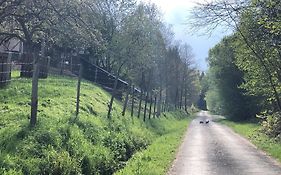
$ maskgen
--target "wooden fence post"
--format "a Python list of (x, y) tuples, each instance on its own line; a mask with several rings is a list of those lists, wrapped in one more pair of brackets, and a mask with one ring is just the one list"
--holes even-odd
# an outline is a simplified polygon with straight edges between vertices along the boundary
[(149, 114), (149, 119), (151, 119), (152, 106), (153, 102), (152, 93), (150, 95), (150, 101)]
[(32, 84), (32, 88), (31, 105), (31, 109), (30, 126), (33, 127), (34, 127), (37, 121), (37, 117), (38, 101), (38, 88), (39, 70), (39, 59), (36, 55), (36, 57), (34, 57), (33, 69)]
[(155, 95), (154, 102), (153, 116), (154, 119), (156, 115), (156, 108), (157, 102), (156, 104), (157, 99), (157, 95)]
[(138, 116), (139, 119), (140, 117), (141, 110), (142, 104), (142, 97), (143, 93), (141, 88), (140, 100), (139, 103)]
[(160, 117), (161, 113), (161, 109), (162, 97), (162, 89), (161, 87), (159, 97), (157, 105), (157, 117)]
[(12, 60), (11, 62), (12, 58), (12, 53), (10, 52), (8, 53), (8, 57), (7, 64), (8, 62), (7, 67), (7, 76), (8, 82), (10, 82), (12, 73)]
[(35, 57), (34, 58), (33, 68), (32, 83), (32, 89), (31, 106), (31, 113), (30, 122), (30, 126), (33, 127), (36, 125), (37, 121), (38, 102), (38, 83), (39, 77), (40, 71), (39, 73), (40, 67), (40, 62), (44, 59), (45, 51), (45, 41), (43, 40), (41, 44), (41, 50), (39, 55)]
[(146, 119), (147, 105), (148, 97), (148, 91), (146, 94), (145, 101), (144, 114), (143, 120), (145, 123)]
[(187, 106), (187, 87), (185, 87), (185, 91), (184, 100), (184, 108), (186, 113), (188, 113)]
[(98, 69), (96, 65), (95, 68), (95, 73), (94, 82), (97, 83), (99, 83), (97, 81), (98, 73)]
[(131, 87), (130, 84), (126, 92), (126, 95), (123, 107), (122, 116), (124, 116), (126, 112), (127, 105), (130, 91), (131, 90), (130, 87)]
[(109, 107), (107, 116), (110, 120), (111, 116), (111, 113), (114, 100), (116, 93), (117, 87), (119, 76), (118, 74), (115, 78), (113, 90), (112, 95), (110, 102), (108, 106)]
[(83, 70), (83, 65), (81, 61), (80, 64), (79, 73), (77, 87), (77, 91), (76, 106), (76, 118), (78, 117), (79, 113), (80, 99), (81, 82), (82, 78)]
[(134, 98), (135, 92), (134, 93), (135, 89), (134, 84), (132, 87), (132, 98), (131, 111), (131, 117), (133, 117), (134, 111), (134, 100), (135, 96)]

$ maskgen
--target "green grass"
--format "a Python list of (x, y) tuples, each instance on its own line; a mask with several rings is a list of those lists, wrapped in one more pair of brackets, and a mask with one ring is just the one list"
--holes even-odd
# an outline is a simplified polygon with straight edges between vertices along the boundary
[[(157, 174), (164, 174), (173, 159), (175, 155), (175, 151), (187, 126), (189, 119), (185, 114), (178, 112), (167, 113), (159, 118), (148, 120), (144, 123), (141, 119), (129, 116), (129, 112), (124, 116), (121, 115), (122, 106), (120, 101), (115, 101), (114, 104), (111, 119), (107, 119), (107, 106), (110, 99), (110, 95), (99, 87), (84, 80), (81, 86), (81, 102), (79, 119), (75, 120), (76, 88), (77, 79), (73, 78), (59, 77), (50, 77), (47, 79), (39, 81), (39, 89), (38, 122), (35, 128), (29, 128), (31, 84), (31, 79), (21, 79), (14, 81), (7, 87), (0, 90), (0, 174), (111, 174), (125, 167), (124, 172), (128, 171), (135, 161), (141, 160), (141, 164), (156, 168)], [(147, 167), (139, 166), (139, 171), (144, 172)], [(18, 76), (18, 73), (13, 73), (14, 77)]]
[(221, 120), (220, 122), (228, 126), (234, 130), (237, 133), (243, 136), (248, 139), (255, 145), (260, 149), (264, 151), (271, 156), (275, 158), (280, 162), (281, 162), (281, 143), (271, 138), (270, 138), (261, 131), (261, 127), (259, 124), (255, 123), (240, 123), (234, 122), (227, 120)]
[(160, 122), (164, 122), (170, 123), (169, 129), (160, 137), (155, 140), (146, 150), (139, 152), (130, 160), (125, 168), (116, 173), (116, 175), (126, 175), (130, 174), (143, 175), (155, 175), (166, 174), (166, 173), (172, 162), (175, 157), (176, 151), (180, 144), (187, 125), (191, 121), (190, 117), (187, 121), (180, 121), (176, 119), (173, 119), (173, 115), (179, 116), (184, 114), (177, 113), (173, 113), (167, 118), (171, 118)]

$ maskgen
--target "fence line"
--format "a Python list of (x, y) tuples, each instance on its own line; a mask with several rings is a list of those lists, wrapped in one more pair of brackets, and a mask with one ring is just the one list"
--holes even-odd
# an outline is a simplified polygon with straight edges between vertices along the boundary
[[(47, 64), (42, 64), (41, 60), (45, 57), (38, 58), (33, 61), (29, 63), (7, 60), (11, 62), (1, 62), (0, 66), (8, 66), (11, 68), (8, 70), (4, 70), (0, 69), (0, 75), (9, 74), (11, 79), (4, 80), (0, 79), (0, 84), (21, 81), (25, 82), (26, 81), (32, 83), (31, 111), (30, 123), (32, 127), (35, 125), (37, 120), (38, 96), (38, 86), (41, 81), (48, 81), (48, 84), (52, 84), (52, 81), (46, 79), (49, 76), (56, 76), (60, 78), (64, 76), (77, 78), (77, 83), (76, 106), (76, 118), (79, 114), (80, 94), (81, 86), (83, 67), (81, 63), (77, 64), (72, 64), (72, 67), (80, 67), (78, 76), (73, 70), (69, 72), (69, 75), (65, 74), (67, 72), (60, 72), (59, 68), (54, 68)], [(154, 94), (150, 93), (150, 98), (148, 92), (141, 90), (141, 92), (137, 89), (135, 85), (131, 84), (132, 85), (127, 85), (127, 89), (117, 89), (115, 92), (122, 95), (126, 91), (126, 95), (125, 102), (123, 108), (122, 115), (124, 115), (127, 110), (127, 106), (131, 105), (130, 106), (130, 113), (133, 118), (135, 113), (134, 109), (138, 108), (137, 115), (139, 118), (141, 113), (144, 115), (143, 120), (145, 123), (147, 116), (147, 112), (149, 112), (149, 120), (152, 113), (154, 117), (160, 111), (156, 111), (158, 103), (161, 103), (161, 101), (156, 102), (157, 96), (155, 93), (155, 100), (153, 100), (153, 95)], [(114, 81), (113, 82), (111, 78), (114, 77), (126, 83), (126, 82), (113, 75), (109, 73), (108, 76), (112, 76), (109, 78), (107, 77), (99, 77), (97, 69), (89, 69), (95, 72), (95, 80), (97, 80), (103, 81), (102, 86), (105, 86), (114, 90), (116, 85)], [(22, 76), (23, 72), (24, 73), (32, 75), (32, 80), (28, 77)], [(17, 66), (29, 66), (30, 70), (23, 69)], [(14, 77), (13, 73), (18, 73), (18, 77)], [(139, 100), (139, 105), (135, 107), (135, 103)], [(40, 78), (39, 74), (40, 76), (44, 75), (45, 78)], [(149, 109), (147, 109), (147, 105), (149, 102)], [(69, 83), (69, 85), (74, 85), (73, 83)], [(144, 101), (144, 107), (142, 102)], [(151, 111), (153, 106), (153, 112)], [(68, 84), (67, 82), (63, 84)], [(97, 81), (94, 83), (98, 83)]]

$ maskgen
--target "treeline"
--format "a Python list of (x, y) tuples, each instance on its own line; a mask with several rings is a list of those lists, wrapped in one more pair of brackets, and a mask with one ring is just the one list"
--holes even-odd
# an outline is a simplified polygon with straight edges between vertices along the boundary
[(209, 87), (206, 98), (210, 109), (218, 113), (226, 115), (235, 120), (242, 120), (247, 119), (256, 115), (264, 120), (263, 124), (267, 133), (274, 137), (280, 137), (281, 129), (281, 104), (280, 100), (281, 92), (281, 17), (281, 2), (277, 0), (264, 1), (264, 0), (227, 1), (222, 0), (206, 4), (201, 4), (193, 10), (198, 13), (193, 15), (197, 21), (193, 23), (196, 26), (206, 27), (209, 29), (215, 28), (217, 24), (226, 24), (234, 29), (234, 33), (230, 36), (226, 37), (218, 44), (210, 50), (208, 60), (210, 68), (206, 77)]
[(98, 66), (110, 72), (141, 88), (142, 91), (151, 92), (160, 94), (162, 100), (167, 108), (175, 107), (185, 109), (198, 99), (199, 89), (199, 73), (192, 65), (193, 54), (190, 46), (186, 44), (175, 44), (172, 29), (162, 21), (160, 12), (154, 4), (149, 4), (139, 3), (135, 0), (71, 0), (67, 1), (61, 0), (5, 0), (1, 2), (0, 17), (0, 40), (2, 44), (13, 38), (16, 38), (23, 42), (24, 52), (28, 53), (39, 54), (42, 45), (44, 43), (45, 55), (51, 57), (51, 65), (62, 64), (66, 63), (66, 58), (79, 54), (90, 63)]

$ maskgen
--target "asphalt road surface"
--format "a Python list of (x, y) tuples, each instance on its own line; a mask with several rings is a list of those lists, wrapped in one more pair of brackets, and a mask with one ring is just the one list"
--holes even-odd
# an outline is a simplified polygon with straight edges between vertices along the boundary
[[(192, 121), (182, 143), (176, 158), (171, 168), (168, 173), (168, 175), (281, 175), (281, 167), (279, 163), (271, 158), (261, 151), (260, 151), (244, 138), (235, 133), (227, 127), (212, 121), (217, 117), (209, 115), (207, 112), (203, 111), (199, 113), (197, 118)], [(200, 121), (207, 121), (207, 120), (211, 121), (208, 124), (204, 123), (200, 125)]]

